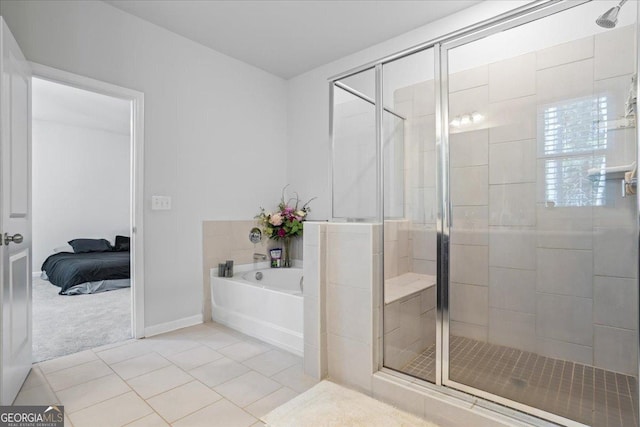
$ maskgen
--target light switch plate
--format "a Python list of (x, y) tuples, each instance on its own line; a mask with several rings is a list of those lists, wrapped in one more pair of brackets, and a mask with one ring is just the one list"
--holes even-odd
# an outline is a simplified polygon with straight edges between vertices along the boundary
[(151, 205), (151, 209), (154, 210), (170, 210), (171, 208), (171, 197), (169, 196), (152, 196)]

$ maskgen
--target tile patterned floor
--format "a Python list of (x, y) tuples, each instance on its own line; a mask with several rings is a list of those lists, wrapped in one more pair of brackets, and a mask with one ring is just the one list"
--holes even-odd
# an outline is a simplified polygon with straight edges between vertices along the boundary
[[(638, 409), (636, 400), (631, 397), (636, 395), (637, 380), (633, 377), (581, 364), (546, 357), (533, 353), (461, 337), (451, 337), (451, 379), (458, 382), (575, 420), (585, 424), (596, 426), (638, 426)], [(435, 377), (435, 346), (431, 346), (407, 365), (402, 371), (434, 383)]]
[(303, 373), (302, 358), (294, 355), (215, 323), (209, 323), (141, 340), (133, 340), (98, 348), (36, 364), (15, 401), (16, 405), (57, 403), (65, 406), (65, 427), (126, 426), (130, 427), (157, 426), (193, 427), (204, 426), (245, 427), (262, 425), (259, 418), (314, 385), (317, 381)]

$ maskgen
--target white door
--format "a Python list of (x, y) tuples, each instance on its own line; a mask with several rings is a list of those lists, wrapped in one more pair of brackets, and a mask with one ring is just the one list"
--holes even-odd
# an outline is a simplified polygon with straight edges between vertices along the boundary
[(30, 140), (31, 78), (28, 64), (4, 21), (0, 18), (1, 31), (0, 56), (1, 81), (0, 90), (0, 269), (1, 350), (0, 377), (1, 382), (0, 401), (1, 405), (11, 405), (30, 370), (32, 361), (31, 324), (31, 245), (30, 158), (31, 144)]

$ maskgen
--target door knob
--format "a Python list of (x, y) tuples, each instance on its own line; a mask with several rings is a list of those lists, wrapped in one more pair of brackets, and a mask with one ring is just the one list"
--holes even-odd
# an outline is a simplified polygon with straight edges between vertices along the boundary
[(12, 236), (8, 235), (8, 233), (4, 233), (4, 244), (7, 245), (11, 242), (18, 244), (22, 243), (24, 237), (20, 234), (16, 234)]

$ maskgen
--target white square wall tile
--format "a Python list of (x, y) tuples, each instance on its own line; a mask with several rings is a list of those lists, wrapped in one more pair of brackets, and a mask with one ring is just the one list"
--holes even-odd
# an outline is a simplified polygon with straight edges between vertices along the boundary
[(593, 245), (593, 208), (589, 207), (563, 207), (559, 209), (538, 204), (537, 209), (537, 228), (538, 246), (546, 248), (569, 249), (592, 249)]
[(414, 116), (420, 116), (431, 115), (435, 113), (435, 88), (433, 79), (428, 81), (414, 85), (413, 100), (413, 112)]
[(488, 300), (489, 294), (487, 286), (479, 286), (456, 283), (452, 282), (450, 292), (450, 316), (452, 321), (468, 323), (485, 326), (488, 325)]
[(543, 49), (536, 52), (537, 64), (537, 69), (543, 69), (590, 58), (594, 56), (594, 36), (584, 38), (553, 46), (549, 48)]
[[(489, 184), (505, 184), (531, 182), (536, 182), (537, 146), (537, 142), (533, 139), (491, 144), (489, 147)], [(533, 195), (535, 202), (535, 192)]]
[(533, 183), (520, 183), (516, 184), (492, 185), (489, 188), (489, 224), (497, 226), (534, 226), (536, 223), (536, 185)]
[(593, 347), (575, 344), (564, 341), (560, 341), (538, 336), (536, 342), (537, 353), (543, 356), (580, 363), (587, 365), (593, 365)]
[(328, 311), (327, 328), (329, 333), (371, 344), (373, 334), (372, 295), (370, 290), (340, 286), (329, 285), (328, 290), (327, 307)]
[(487, 246), (450, 245), (450, 276), (452, 282), (481, 285), (488, 285), (489, 252)]
[(471, 69), (453, 73), (448, 76), (448, 80), (449, 90), (451, 93), (480, 86), (486, 85), (489, 83), (488, 76), (488, 65), (483, 65)]
[(536, 348), (536, 338), (535, 315), (521, 312), (491, 308), (489, 315), (489, 342), (526, 351), (534, 352)]
[(451, 201), (454, 206), (488, 205), (488, 166), (475, 166), (473, 167), (451, 168), (451, 180), (450, 185), (451, 197)]
[(637, 339), (637, 332), (630, 330), (594, 325), (594, 365), (601, 368), (612, 371), (634, 376), (637, 374), (638, 361), (637, 346), (635, 343)]
[(593, 77), (593, 59), (588, 59), (580, 61), (541, 70), (537, 72), (537, 95), (539, 104), (544, 104), (557, 102), (563, 104), (571, 102), (572, 98), (579, 98), (593, 95), (594, 78)]
[(450, 334), (454, 336), (464, 337), (480, 341), (488, 341), (488, 326), (484, 325), (478, 325), (455, 321), (451, 321), (450, 326)]
[[(449, 94), (449, 119), (451, 120), (456, 117), (477, 112), (487, 117), (489, 100), (489, 86), (480, 86)], [(476, 125), (475, 123), (465, 126), (465, 130), (481, 129), (487, 127), (487, 121), (482, 121)], [(454, 133), (459, 129), (451, 127), (451, 132)]]
[(491, 307), (531, 314), (535, 314), (535, 302), (536, 272), (532, 270), (523, 270), (508, 268), (494, 267), (490, 267), (489, 272), (489, 303)]
[(303, 244), (306, 246), (319, 246), (319, 240), (322, 224), (310, 221), (303, 222), (303, 229), (304, 237)]
[(536, 332), (538, 336), (580, 345), (585, 346), (593, 346), (593, 300), (589, 298), (538, 293), (536, 297)]
[[(627, 99), (632, 82), (632, 78), (630, 74), (623, 75), (595, 81), (594, 86), (594, 94), (600, 97), (606, 97), (607, 114), (610, 120), (625, 116), (625, 103)], [(607, 152), (610, 148), (610, 138), (621, 131), (617, 130), (614, 132), (607, 132)], [(611, 160), (610, 156), (607, 156), (607, 161)]]
[(451, 244), (456, 245), (488, 245), (489, 241), (488, 222), (489, 213), (488, 206), (454, 206), (452, 210), (452, 215), (451, 219), (452, 223), (450, 234)]
[(595, 79), (599, 80), (602, 79), (626, 74), (630, 74), (634, 72), (636, 42), (634, 26), (630, 25), (623, 27), (614, 29), (600, 33), (595, 36)]
[(488, 164), (488, 150), (489, 132), (486, 128), (481, 130), (455, 133), (450, 135), (449, 146), (450, 151), (451, 167), (459, 167), (485, 165)]
[(411, 232), (411, 241), (413, 258), (417, 259), (436, 260), (437, 245), (436, 236), (436, 230), (430, 227), (425, 227), (423, 228), (414, 228)]
[(587, 250), (551, 249), (538, 248), (537, 253), (537, 291), (546, 293), (576, 296), (592, 298), (593, 294), (593, 260), (592, 251)]
[(490, 227), (489, 234), (489, 265), (493, 267), (500, 267), (531, 270), (535, 270), (536, 266), (536, 236), (535, 229), (503, 227)]
[(304, 304), (304, 343), (319, 347), (319, 338), (321, 325), (319, 313), (320, 313), (320, 304), (318, 299), (308, 297), (304, 297)]
[(614, 228), (594, 228), (594, 242), (593, 246), (594, 266), (594, 274), (601, 276), (610, 276), (636, 278), (638, 266), (637, 238), (637, 234), (634, 229)]
[(370, 288), (371, 282), (372, 247), (371, 230), (369, 226), (367, 234), (350, 232), (330, 232), (327, 237), (328, 241), (328, 256), (329, 281), (339, 285), (363, 288)]
[(628, 329), (632, 330), (637, 329), (638, 295), (637, 283), (635, 279), (611, 277), (594, 276), (594, 324)]
[(492, 102), (521, 97), (535, 94), (536, 89), (535, 86), (536, 77), (535, 73), (536, 63), (536, 58), (535, 54), (531, 53), (493, 63), (489, 65), (489, 99)]
[(486, 119), (489, 126), (489, 143), (496, 143), (532, 139), (536, 139), (537, 135), (537, 99), (535, 95), (519, 98), (506, 100), (498, 102), (492, 102), (489, 106), (489, 112)]
[(338, 336), (332, 334), (328, 334), (328, 369), (329, 377), (334, 379), (349, 386), (355, 387), (366, 393), (370, 393), (371, 389), (371, 376), (374, 371), (372, 359), (372, 346), (349, 339)]

